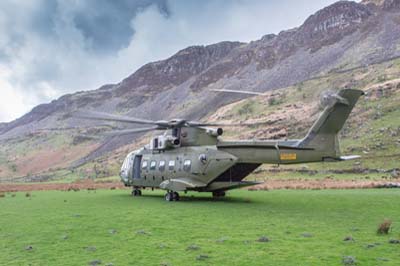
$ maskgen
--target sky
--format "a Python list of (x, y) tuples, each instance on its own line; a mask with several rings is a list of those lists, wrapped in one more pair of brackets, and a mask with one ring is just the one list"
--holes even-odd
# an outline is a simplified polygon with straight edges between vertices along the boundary
[(205, 45), (223, 41), (238, 41), (247, 42), (259, 39), (265, 34), (274, 33), (300, 26), (308, 16), (336, 1), (327, 0), (166, 0), (1, 0), (0, 5), (0, 122), (11, 121), (30, 111), (36, 105), (49, 102), (65, 94), (79, 91), (95, 89), (105, 84), (116, 83), (127, 77), (144, 64), (168, 58), (178, 51), (192, 45)]

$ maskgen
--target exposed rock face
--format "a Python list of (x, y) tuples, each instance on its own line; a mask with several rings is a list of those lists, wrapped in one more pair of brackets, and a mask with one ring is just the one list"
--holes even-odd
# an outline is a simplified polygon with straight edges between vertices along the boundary
[[(256, 41), (246, 44), (238, 42), (224, 42), (207, 46), (193, 46), (180, 51), (168, 59), (147, 64), (118, 84), (104, 86), (94, 91), (81, 92), (64, 96), (48, 104), (40, 105), (24, 116), (10, 123), (0, 125), (0, 140), (44, 128), (86, 126), (94, 125), (101, 122), (84, 121), (72, 118), (70, 113), (79, 109), (91, 109), (111, 113), (116, 112), (143, 118), (164, 119), (175, 117), (198, 119), (241, 96), (211, 93), (209, 89), (242, 89), (258, 91), (265, 91), (291, 85), (331, 71), (342, 70), (386, 60), (400, 55), (400, 0), (366, 0), (361, 3), (340, 1), (321, 10), (308, 18), (300, 27), (275, 34), (269, 34)], [(108, 140), (99, 151), (110, 151), (132, 140), (131, 135), (120, 138)]]
[(396, 9), (398, 9), (396, 10), (400, 9), (400, 0), (385, 0), (383, 4), (383, 9), (386, 10), (390, 10), (388, 11)]
[(360, 25), (373, 14), (367, 6), (353, 2), (341, 1), (319, 11), (315, 14), (309, 17), (301, 27), (299, 30), (298, 35), (299, 42), (313, 49), (318, 49), (324, 46), (340, 41), (343, 37), (352, 33), (358, 29)]
[(213, 45), (205, 46), (192, 46), (180, 51), (172, 57), (165, 60), (147, 64), (141, 68), (132, 75), (123, 81), (117, 90), (119, 94), (129, 92), (130, 89), (145, 86), (152, 91), (168, 88), (179, 85), (208, 68), (214, 63), (222, 59), (233, 49), (241, 45), (241, 42), (222, 42)]
[(363, 0), (361, 3), (370, 7), (375, 6), (383, 9), (386, 10), (398, 9), (400, 6), (400, 1), (398, 0)]

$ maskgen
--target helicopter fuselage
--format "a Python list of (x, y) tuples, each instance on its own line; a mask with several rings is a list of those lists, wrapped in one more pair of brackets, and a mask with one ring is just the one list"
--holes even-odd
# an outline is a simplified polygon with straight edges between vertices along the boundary
[(126, 186), (140, 187), (160, 188), (173, 191), (206, 191), (210, 192), (221, 191), (257, 184), (257, 183), (242, 180), (262, 164), (292, 164), (306, 162), (315, 162), (338, 158), (335, 153), (331, 154), (323, 153), (313, 148), (298, 147), (299, 140), (289, 140), (287, 141), (217, 141), (216, 145), (178, 147), (171, 149), (161, 150), (145, 148), (130, 153), (126, 158), (121, 170), (121, 178)]
[(243, 178), (260, 165), (258, 164), (247, 164), (246, 172), (241, 171), (240, 177), (236, 175), (227, 176), (223, 175), (228, 169), (232, 169), (237, 164), (238, 158), (211, 145), (212, 146), (194, 146), (182, 147), (166, 150), (157, 150), (143, 149), (133, 152), (126, 157), (125, 161), (120, 173), (122, 181), (128, 186), (141, 187), (160, 188), (173, 191), (185, 191), (189, 190), (204, 191), (210, 191), (225, 190), (240, 186)]

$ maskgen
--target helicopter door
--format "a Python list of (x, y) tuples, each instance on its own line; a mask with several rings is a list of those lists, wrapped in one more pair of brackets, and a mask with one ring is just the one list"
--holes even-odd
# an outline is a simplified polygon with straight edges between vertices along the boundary
[(133, 179), (139, 179), (141, 178), (140, 173), (141, 169), (141, 165), (142, 155), (135, 155), (133, 163)]

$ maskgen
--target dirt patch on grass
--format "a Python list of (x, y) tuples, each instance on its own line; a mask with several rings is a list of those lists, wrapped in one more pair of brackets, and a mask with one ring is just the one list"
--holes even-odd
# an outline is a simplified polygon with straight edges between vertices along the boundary
[(91, 180), (82, 181), (71, 183), (50, 183), (42, 184), (38, 183), (32, 184), (0, 184), (0, 192), (7, 192), (30, 191), (53, 190), (70, 191), (78, 191), (84, 189), (94, 190), (99, 189), (124, 189), (126, 188), (122, 183), (117, 181), (113, 182), (95, 182)]
[[(279, 180), (270, 180), (262, 184), (247, 188), (250, 190), (265, 190), (288, 189), (312, 189), (316, 190), (325, 189), (350, 189), (373, 188), (385, 188), (389, 182), (384, 180), (371, 181), (365, 180), (346, 180), (324, 179), (311, 180), (299, 179), (281, 179)], [(92, 180), (86, 180), (72, 183), (50, 183), (42, 184), (38, 183), (30, 184), (0, 184), (0, 192), (34, 191), (47, 190), (76, 191), (83, 190), (109, 189), (111, 190), (120, 189), (128, 189), (120, 181), (106, 182), (95, 182)]]
[(259, 185), (249, 188), (249, 190), (263, 190), (286, 189), (312, 189), (316, 190), (321, 189), (350, 189), (373, 188), (380, 188), (384, 187), (389, 181), (381, 180), (377, 180), (372, 181), (366, 180), (347, 180), (325, 179), (315, 179), (311, 180), (299, 179), (283, 179), (279, 180), (271, 180)]

